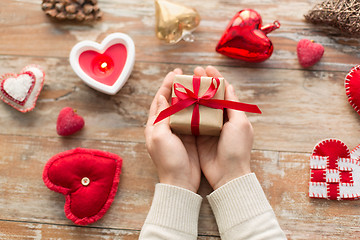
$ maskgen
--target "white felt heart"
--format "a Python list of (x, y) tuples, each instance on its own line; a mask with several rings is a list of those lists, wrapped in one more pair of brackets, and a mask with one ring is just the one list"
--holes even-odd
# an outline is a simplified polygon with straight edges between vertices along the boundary
[(3, 90), (11, 97), (15, 100), (22, 103), (31, 92), (35, 79), (33, 75), (27, 74), (20, 74), (20, 75), (12, 77), (10, 77), (4, 80), (3, 85)]
[(0, 98), (6, 103), (21, 112), (27, 112), (32, 110), (35, 106), (38, 97), (42, 89), (44, 81), (45, 73), (39, 66), (35, 65), (29, 65), (24, 68), (20, 74), (16, 74), (10, 73), (4, 75), (0, 77), (1, 86), (0, 87)]
[(101, 44), (91, 41), (86, 40), (78, 43), (71, 49), (69, 60), (74, 71), (87, 85), (101, 92), (112, 95), (116, 94), (126, 82), (132, 71), (135, 59), (135, 46), (133, 40), (128, 35), (121, 33), (114, 33), (109, 35), (103, 40)]

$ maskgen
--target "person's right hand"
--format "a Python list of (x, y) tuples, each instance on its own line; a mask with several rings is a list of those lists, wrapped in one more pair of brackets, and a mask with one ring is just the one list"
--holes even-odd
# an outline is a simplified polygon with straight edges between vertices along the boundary
[[(251, 125), (244, 112), (235, 110), (227, 109), (227, 115), (229, 120), (223, 126), (220, 137), (206, 136), (201, 136), (197, 137), (197, 145), (200, 163), (201, 168), (207, 180), (214, 190), (220, 187), (226, 183), (236, 178), (244, 175), (250, 173), (250, 157), (253, 141), (253, 130)], [(194, 70), (195, 75), (199, 76), (222, 77), (216, 68), (210, 66), (205, 69), (198, 67)], [(225, 100), (238, 101), (238, 100), (233, 87), (226, 82), (225, 96)]]

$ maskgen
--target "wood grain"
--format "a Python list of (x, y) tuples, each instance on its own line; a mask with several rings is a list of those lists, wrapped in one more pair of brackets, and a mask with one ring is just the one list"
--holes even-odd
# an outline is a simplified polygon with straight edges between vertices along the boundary
[[(259, 149), (298, 152), (309, 152), (317, 142), (324, 138), (335, 137), (341, 139), (352, 148), (358, 144), (358, 138), (360, 119), (348, 102), (344, 87), (344, 78), (347, 72), (305, 71), (301, 70), (238, 68), (218, 66), (224, 76), (234, 87), (241, 101), (249, 103), (258, 104), (262, 111), (263, 115), (247, 114), (255, 130), (255, 141), (254, 148)], [(111, 96), (100, 93), (86, 86), (75, 74), (71, 69), (67, 60), (60, 58), (14, 57), (0, 57), (1, 63), (0, 72), (18, 72), (25, 64), (34, 63), (41, 65), (47, 73), (44, 88), (33, 112), (23, 114), (4, 104), (0, 104), (0, 111), (2, 115), (0, 119), (0, 133), (5, 134), (47, 136), (58, 137), (55, 130), (57, 115), (63, 107), (70, 106), (76, 109), (86, 120), (85, 129), (70, 138), (114, 140), (122, 139), (126, 141), (144, 142), (143, 127), (146, 122), (150, 104), (165, 75), (180, 65), (160, 63), (137, 63), (129, 80), (116, 96)], [(191, 74), (196, 65), (181, 65), (185, 74)]]
[[(287, 0), (253, 1), (248, 0), (239, 2), (214, 0), (205, 4), (200, 1), (185, 0), (182, 4), (196, 8), (202, 17), (201, 23), (195, 34), (197, 40), (193, 43), (187, 43), (183, 41), (176, 45), (166, 45), (157, 39), (154, 32), (155, 16), (154, 4), (152, 0), (114, 1), (100, 1), (99, 5), (105, 14), (103, 20), (93, 25), (89, 24), (65, 24), (54, 21), (46, 17), (40, 9), (39, 1), (33, 0), (14, 1), (10, 0), (2, 0), (0, 4), (2, 23), (0, 27), (0, 54), (9, 55), (56, 57), (68, 57), (70, 50), (78, 41), (87, 39), (95, 41), (102, 41), (109, 33), (119, 31), (129, 34), (134, 40), (136, 47), (136, 61), (172, 63), (177, 64), (195, 64), (202, 63), (225, 66), (260, 68), (277, 68), (302, 69), (297, 61), (296, 50), (296, 43), (303, 38), (308, 38), (325, 45), (325, 55), (321, 62), (311, 69), (317, 70), (340, 71), (351, 68), (357, 62), (360, 55), (356, 50), (360, 44), (359, 39), (347, 39), (336, 33), (327, 34), (331, 28), (322, 26), (315, 26), (305, 22), (303, 15), (307, 13), (316, 2), (307, 0), (291, 1)], [(215, 47), (230, 19), (235, 13), (244, 8), (252, 8), (258, 11), (262, 16), (264, 24), (278, 20), (282, 23), (281, 28), (268, 35), (273, 41), (275, 48), (274, 53), (270, 60), (259, 64), (251, 64), (225, 57), (215, 52)]]
[[(205, 2), (198, 0), (185, 0), (180, 3), (198, 9), (202, 19), (200, 26), (195, 32), (196, 41), (192, 43), (180, 42), (175, 45), (164, 44), (154, 36), (154, 0), (113, 1), (100, 0), (99, 5), (104, 13), (103, 21), (92, 24), (61, 23), (49, 19), (41, 10), (39, 0), (0, 0), (0, 73), (18, 72), (27, 64), (40, 64), (46, 72), (45, 84), (34, 111), (23, 114), (4, 104), (0, 104), (0, 239), (137, 239), (152, 201), (154, 186), (158, 181), (156, 169), (146, 151), (143, 132), (150, 104), (166, 73), (177, 67), (182, 68), (185, 74), (191, 74), (196, 66), (215, 65), (229, 82), (233, 85), (241, 101), (258, 104), (262, 111), (262, 115), (248, 114), (255, 131), (254, 149), (252, 153), (252, 170), (256, 173), (282, 228), (290, 239), (360, 239), (358, 213), (359, 201), (337, 201), (313, 200), (308, 197), (309, 165), (309, 156), (316, 143), (324, 138), (334, 137), (343, 140), (351, 149), (359, 144), (360, 118), (347, 101), (344, 86), (344, 77), (351, 67), (359, 62), (360, 39), (345, 38), (331, 28), (306, 23), (303, 16), (317, 1), (301, 0), (297, 1), (283, 0), (254, 1), (214, 0)], [(65, 216), (63, 208), (65, 197), (46, 188), (42, 181), (42, 171), (47, 160), (54, 154), (77, 147), (94, 148), (115, 153), (125, 158), (118, 192), (112, 206), (103, 218), (90, 226), (75, 226)], [(124, 32), (132, 37), (136, 46), (136, 61), (134, 69), (126, 85), (114, 96), (105, 95), (86, 86), (75, 74), (69, 65), (68, 56), (71, 49), (77, 42), (86, 39), (100, 42), (111, 32)], [(247, 63), (222, 56), (213, 50), (231, 17), (242, 8), (256, 9), (262, 16), (264, 24), (279, 20), (282, 27), (268, 35), (276, 48), (270, 60), (257, 64)], [(76, 108), (85, 119), (86, 125), (81, 132), (66, 138), (57, 136), (55, 128), (58, 112), (65, 106)], [(296, 44), (302, 38), (312, 39), (324, 45), (325, 53), (320, 62), (309, 69), (304, 69), (297, 63)], [(204, 199), (199, 216), (199, 240), (219, 239), (217, 226), (208, 202)], [(210, 186), (203, 177), (199, 192), (203, 198), (211, 192)]]

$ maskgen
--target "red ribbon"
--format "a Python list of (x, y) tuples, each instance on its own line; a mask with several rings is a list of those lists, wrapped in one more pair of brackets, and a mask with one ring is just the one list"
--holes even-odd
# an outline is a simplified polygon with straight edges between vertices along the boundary
[[(179, 83), (174, 83), (174, 92), (177, 97), (173, 98), (172, 105), (160, 112), (160, 113), (154, 122), (154, 124), (194, 104), (194, 106), (191, 123), (191, 130), (193, 135), (198, 136), (199, 134), (199, 122), (200, 120), (199, 105), (207, 106), (208, 107), (218, 109), (223, 109), (227, 108), (237, 110), (248, 112), (257, 113), (261, 114), (261, 110), (255, 105), (231, 101), (226, 100), (212, 99), (216, 93), (218, 89), (221, 81), (217, 78), (212, 78), (211, 84), (206, 92), (200, 97), (198, 95), (200, 84), (201, 76), (193, 76), (193, 92)], [(185, 92), (178, 90), (182, 88)], [(215, 86), (214, 80), (217, 84)]]

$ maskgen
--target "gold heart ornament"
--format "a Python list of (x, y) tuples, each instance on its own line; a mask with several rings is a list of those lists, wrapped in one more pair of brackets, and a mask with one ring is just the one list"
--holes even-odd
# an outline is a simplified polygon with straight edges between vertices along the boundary
[(182, 39), (189, 42), (194, 42), (194, 37), (192, 33), (200, 23), (200, 15), (195, 9), (191, 8), (178, 4), (170, 2), (166, 0), (155, 0), (156, 16), (156, 34), (158, 38), (164, 40), (168, 43), (172, 44), (176, 43)]

